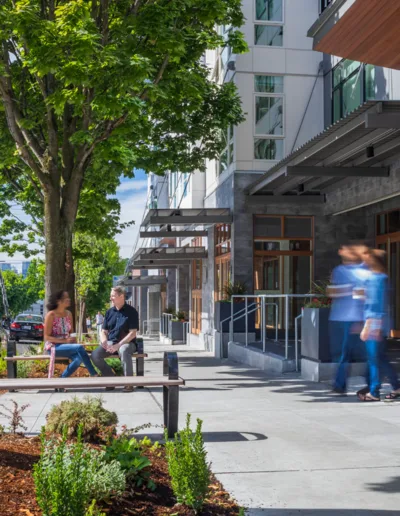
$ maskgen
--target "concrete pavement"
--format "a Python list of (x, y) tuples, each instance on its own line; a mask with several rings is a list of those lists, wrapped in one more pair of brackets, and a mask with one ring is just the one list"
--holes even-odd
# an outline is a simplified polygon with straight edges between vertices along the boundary
[[(188, 383), (180, 391), (180, 425), (184, 425), (186, 413), (203, 420), (204, 436), (213, 470), (229, 492), (255, 516), (333, 516), (400, 515), (400, 403), (384, 403), (362, 404), (353, 396), (344, 398), (331, 396), (327, 385), (304, 382), (297, 375), (267, 376), (264, 372), (228, 361), (215, 359), (208, 353), (183, 346), (167, 347), (179, 352), (180, 374)], [(102, 394), (106, 407), (117, 412), (120, 423), (132, 427), (147, 423), (162, 425), (162, 392), (160, 388), (138, 390), (132, 394), (98, 391), (90, 394)], [(77, 393), (56, 393), (48, 391), (39, 393), (23, 392), (6, 394), (0, 397), (0, 404), (12, 398), (21, 403), (30, 403), (24, 418), (30, 433), (39, 432), (50, 406)], [(145, 363), (145, 374), (161, 374), (162, 367), (161, 360), (165, 346), (153, 341), (145, 341), (145, 349), (149, 356)], [(144, 433), (160, 439), (161, 429), (157, 427)], [(354, 389), (359, 385), (355, 380)]]

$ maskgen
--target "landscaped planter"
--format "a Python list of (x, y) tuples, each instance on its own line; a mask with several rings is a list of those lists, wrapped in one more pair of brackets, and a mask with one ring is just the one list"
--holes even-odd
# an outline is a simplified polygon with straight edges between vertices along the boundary
[(180, 321), (171, 321), (170, 324), (169, 329), (169, 333), (168, 337), (172, 340), (172, 344), (174, 341), (178, 341), (182, 342), (187, 340), (186, 339), (184, 333), (184, 327), (185, 323)]
[(329, 334), (329, 308), (305, 308), (303, 314), (301, 326), (301, 353), (302, 357), (321, 362), (332, 362)]
[[(215, 303), (215, 328), (218, 332), (221, 331), (221, 321), (223, 321), (231, 316), (231, 303), (227, 302), (219, 301)], [(234, 333), (244, 333), (246, 330), (246, 317), (243, 316), (234, 322)], [(248, 314), (248, 332), (253, 333), (255, 332), (255, 312), (253, 312)], [(233, 307), (234, 315), (242, 310), (243, 310), (240, 315), (244, 314), (245, 302), (234, 302)], [(229, 332), (229, 319), (223, 323), (223, 332)], [(255, 307), (250, 308), (253, 302), (249, 301), (248, 304), (249, 310)]]

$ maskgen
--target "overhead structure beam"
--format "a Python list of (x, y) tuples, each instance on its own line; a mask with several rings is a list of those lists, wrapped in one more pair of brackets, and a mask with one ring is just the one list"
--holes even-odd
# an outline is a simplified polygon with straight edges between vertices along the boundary
[(155, 238), (175, 238), (198, 237), (208, 237), (208, 231), (204, 230), (203, 231), (197, 230), (193, 230), (187, 229), (189, 230), (173, 230), (169, 231), (165, 230), (147, 231), (140, 231), (140, 238), (146, 238), (150, 239)]
[(400, 113), (393, 113), (383, 112), (381, 113), (366, 113), (365, 118), (365, 127), (369, 129), (373, 129), (377, 128), (384, 129), (400, 129)]
[(247, 198), (250, 200), (257, 201), (261, 200), (267, 204), (292, 204), (296, 205), (303, 204), (321, 204), (325, 203), (325, 195), (255, 195)]
[(179, 268), (177, 263), (167, 265), (161, 264), (146, 264), (148, 263), (139, 264), (137, 261), (135, 264), (135, 269), (146, 270), (156, 270), (171, 269), (175, 269)]
[(331, 166), (327, 167), (309, 166), (287, 166), (287, 172), (288, 176), (319, 177), (389, 177), (389, 167), (339, 167)]
[(232, 223), (232, 215), (197, 215), (196, 217), (183, 215), (181, 216), (173, 215), (175, 216), (159, 216), (155, 215), (150, 217), (148, 225), (163, 225), (167, 224), (178, 225), (178, 226), (186, 224), (221, 224), (225, 223), (227, 224)]
[(122, 284), (125, 286), (129, 287), (134, 286), (138, 287), (143, 286), (162, 285), (167, 283), (167, 279), (166, 276), (145, 276), (141, 277), (138, 277), (138, 278), (122, 280)]

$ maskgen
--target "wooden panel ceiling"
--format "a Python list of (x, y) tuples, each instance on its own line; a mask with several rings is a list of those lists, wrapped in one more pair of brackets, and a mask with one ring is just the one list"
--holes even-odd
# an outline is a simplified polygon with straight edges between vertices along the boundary
[(345, 58), (370, 64), (396, 69), (400, 69), (400, 0), (385, 1), (379, 0), (357, 0), (343, 16), (337, 21), (335, 25), (321, 41), (315, 46), (315, 50)]

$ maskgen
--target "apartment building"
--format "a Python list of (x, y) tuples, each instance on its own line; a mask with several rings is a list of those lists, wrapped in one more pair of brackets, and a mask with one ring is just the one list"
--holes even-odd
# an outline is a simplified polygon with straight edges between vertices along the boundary
[[(241, 282), (252, 295), (308, 294), (314, 281), (328, 279), (331, 269), (337, 262), (337, 248), (342, 243), (361, 240), (387, 250), (389, 268), (394, 286), (393, 311), (393, 334), (400, 332), (400, 171), (400, 89), (399, 60), (391, 44), (381, 46), (386, 29), (397, 42), (396, 21), (400, 13), (393, 4), (382, 9), (376, 0), (243, 0), (246, 23), (242, 29), (249, 45), (249, 53), (233, 56), (228, 49), (208, 58), (215, 81), (234, 81), (241, 96), (246, 119), (240, 126), (227, 129), (225, 136), (226, 145), (218, 161), (208, 162), (206, 174), (195, 171), (190, 174), (170, 173), (168, 180), (168, 208), (177, 210), (148, 215), (147, 222), (158, 221), (161, 229), (173, 223), (175, 214), (185, 215), (179, 237), (159, 240), (157, 245), (193, 249), (193, 256), (185, 262), (164, 260), (167, 279), (160, 311), (171, 306), (190, 311), (190, 343), (215, 351), (219, 330), (215, 317), (217, 303), (224, 298), (224, 286), (230, 282)], [(268, 307), (265, 322), (269, 327), (291, 325), (301, 309), (302, 300), (292, 299), (286, 308), (277, 296), (278, 320), (273, 306)], [(372, 17), (380, 20), (373, 39), (368, 31)], [(255, 339), (262, 324), (257, 320)], [(148, 263), (136, 258), (133, 263)], [(223, 34), (230, 27), (221, 27)]]

